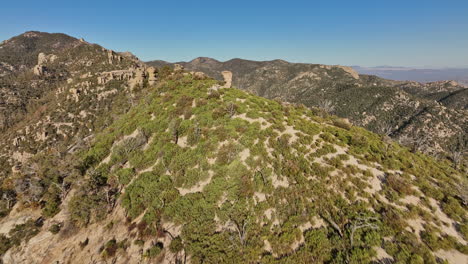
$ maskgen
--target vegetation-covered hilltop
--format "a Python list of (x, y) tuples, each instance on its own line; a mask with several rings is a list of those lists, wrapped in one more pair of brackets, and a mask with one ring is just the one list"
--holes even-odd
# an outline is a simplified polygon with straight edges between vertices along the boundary
[[(236, 89), (220, 89), (218, 82), (210, 79), (200, 80), (187, 73), (175, 72), (154, 86), (143, 89), (146, 97), (98, 135), (89, 148), (79, 154), (79, 171), (72, 192), (65, 198), (59, 213), (46, 219), (35, 237), (6, 253), (4, 260), (14, 262), (28, 257), (33, 260), (90, 262), (100, 258), (125, 263), (143, 261), (165, 261), (197, 263), (364, 263), (391, 258), (398, 263), (436, 263), (436, 258), (466, 260), (468, 232), (466, 224), (466, 176), (456, 170), (446, 161), (438, 161), (419, 153), (414, 153), (392, 141), (354, 126), (341, 119), (302, 107), (261, 98)], [(6, 241), (19, 236), (13, 229)], [(30, 238), (25, 231), (21, 236)]]
[[(350, 67), (332, 66), (316, 64), (290, 63), (282, 60), (266, 61), (255, 61), (236, 59), (222, 62), (209, 58), (198, 58), (188, 62), (179, 63), (188, 69), (196, 71), (201, 71), (212, 77), (223, 80), (222, 71), (232, 71), (232, 84), (241, 89), (246, 90), (260, 96), (272, 99), (279, 98), (284, 101), (303, 104), (309, 107), (320, 107), (332, 113), (350, 120), (353, 124), (364, 127), (376, 133), (388, 135), (397, 140), (401, 143), (427, 153), (438, 155), (444, 155), (452, 158), (461, 152), (466, 154), (468, 123), (467, 116), (468, 89), (452, 81), (444, 81), (429, 83), (407, 82), (388, 80), (369, 75), (360, 75)], [(152, 61), (147, 64), (157, 66), (172, 65), (163, 61)]]

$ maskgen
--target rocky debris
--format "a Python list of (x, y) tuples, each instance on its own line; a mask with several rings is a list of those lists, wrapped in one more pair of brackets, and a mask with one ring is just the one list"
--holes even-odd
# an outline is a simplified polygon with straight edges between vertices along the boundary
[(155, 84), (157, 80), (157, 75), (156, 77), (157, 71), (157, 69), (153, 67), (150, 67), (146, 69), (147, 77), (148, 75), (148, 81), (149, 85), (153, 85)]
[(109, 64), (113, 64), (115, 60), (117, 63), (118, 61), (118, 63), (122, 61), (122, 56), (118, 55), (118, 54), (111, 50), (107, 50), (107, 52), (108, 60)]
[(231, 88), (232, 86), (232, 77), (233, 75), (231, 71), (225, 71), (221, 72), (221, 73), (224, 79), (225, 83), (223, 87), (224, 88)]
[(178, 64), (174, 64), (174, 73), (179, 73), (183, 72), (184, 68), (182, 65)]

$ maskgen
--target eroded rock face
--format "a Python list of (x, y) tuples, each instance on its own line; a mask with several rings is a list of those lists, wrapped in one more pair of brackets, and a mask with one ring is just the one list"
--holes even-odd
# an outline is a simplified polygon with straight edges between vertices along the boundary
[(98, 84), (105, 84), (110, 81), (113, 80), (117, 80), (121, 81), (122, 80), (126, 81), (130, 80), (133, 76), (133, 71), (131, 70), (114, 70), (116, 71), (102, 72), (100, 76), (97, 77)]
[(146, 69), (147, 77), (148, 75), (148, 81), (149, 85), (153, 85), (155, 84), (157, 80), (157, 75), (156, 77), (157, 71), (157, 69), (153, 67), (150, 67)]
[(114, 51), (111, 50), (107, 50), (107, 52), (108, 60), (109, 64), (113, 64), (114, 62), (118, 62), (118, 63), (122, 61), (122, 57), (114, 52)]
[(139, 85), (142, 86), (144, 82), (145, 78), (145, 70), (142, 68), (137, 68), (134, 73), (134, 76), (129, 82), (130, 89), (134, 89), (135, 87)]

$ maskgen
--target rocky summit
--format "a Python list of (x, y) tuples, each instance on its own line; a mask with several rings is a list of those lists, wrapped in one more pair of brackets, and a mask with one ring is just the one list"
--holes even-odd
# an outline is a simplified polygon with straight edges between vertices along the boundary
[(283, 61), (258, 62), (235, 59), (224, 63), (207, 58), (199, 58), (189, 63), (143, 62), (128, 52), (121, 53), (61, 34), (29, 32), (0, 43), (0, 104), (2, 111), (0, 142), (0, 263), (445, 263), (466, 263), (468, 259), (468, 186), (466, 158), (463, 146), (466, 140), (466, 89), (452, 82), (422, 83), (393, 81), (356, 73), (350, 67), (291, 63)]

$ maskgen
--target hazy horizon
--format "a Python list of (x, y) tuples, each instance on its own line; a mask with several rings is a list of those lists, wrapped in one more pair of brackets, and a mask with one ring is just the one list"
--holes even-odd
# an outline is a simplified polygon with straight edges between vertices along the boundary
[[(468, 65), (454, 66), (443, 66), (439, 67), (427, 66), (412, 66), (390, 65), (352, 65), (336, 64), (339, 65), (353, 67), (357, 67), (373, 69), (388, 68), (403, 69), (412, 70), (410, 69), (419, 70), (432, 70), (453, 69), (468, 69)], [(158, 61), (158, 60), (167, 62), (171, 63), (184, 62), (189, 62), (198, 58), (208, 58), (216, 60), (221, 62), (225, 62), (230, 60), (237, 59), (255, 61), (267, 61), (282, 60), (293, 63), (321, 64), (325, 63), (315, 62), (291, 61), (281, 58), (276, 58), (264, 60), (259, 60), (248, 58), (239, 57), (235, 57), (228, 59), (223, 60), (207, 56), (198, 56), (191, 59), (185, 60), (164, 60), (156, 58), (157, 59), (141, 60), (147, 62), (154, 61)], [(126, 52), (124, 51), (117, 51), (120, 52)]]

